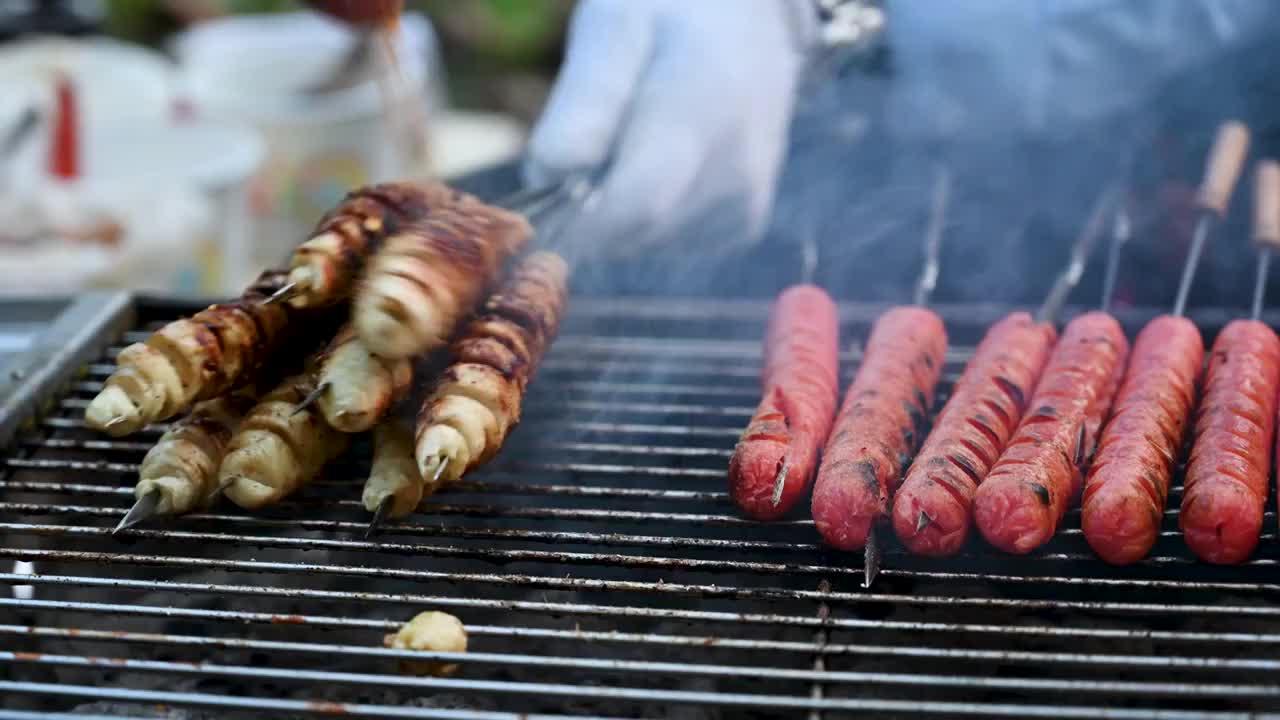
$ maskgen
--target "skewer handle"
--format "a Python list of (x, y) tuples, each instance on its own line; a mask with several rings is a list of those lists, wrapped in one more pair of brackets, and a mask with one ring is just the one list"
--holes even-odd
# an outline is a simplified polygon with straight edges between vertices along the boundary
[(1241, 122), (1231, 121), (1220, 126), (1208, 158), (1204, 175), (1199, 191), (1197, 201), (1201, 209), (1216, 214), (1219, 218), (1225, 215), (1229, 206), (1230, 199), (1240, 175), (1248, 150), (1250, 138), (1248, 129)]
[(1253, 240), (1260, 249), (1271, 251), (1280, 249), (1280, 163), (1272, 159), (1265, 159), (1258, 164), (1255, 180)]

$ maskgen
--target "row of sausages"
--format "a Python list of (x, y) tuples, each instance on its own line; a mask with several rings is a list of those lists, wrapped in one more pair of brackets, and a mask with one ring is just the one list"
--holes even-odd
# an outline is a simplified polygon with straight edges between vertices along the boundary
[(924, 432), (946, 356), (947, 333), (940, 317), (917, 305), (893, 308), (878, 319), (865, 344), (859, 369), (838, 412), (838, 321), (835, 303), (819, 288), (803, 284), (786, 290), (775, 303), (766, 339), (762, 402), (736, 447), (728, 469), (732, 499), (749, 516), (766, 521), (786, 515), (812, 485), (811, 513), (826, 543), (841, 550), (861, 549), (876, 526), (889, 523), (906, 549), (925, 556), (957, 554), (975, 526), (989, 544), (1009, 553), (1027, 553), (1050, 541), (1068, 510), (1081, 500), (1082, 529), (1091, 547), (1105, 561), (1123, 565), (1144, 559), (1158, 539), (1173, 475), (1190, 424), (1194, 427), (1179, 518), (1186, 543), (1197, 556), (1213, 564), (1245, 561), (1258, 542), (1267, 494), (1280, 381), (1280, 340), (1268, 326), (1253, 320), (1234, 320), (1217, 336), (1206, 367), (1199, 328), (1183, 317), (1163, 316), (1146, 325), (1131, 347), (1116, 319), (1097, 311), (1074, 318), (1058, 334), (1053, 326), (1016, 311), (993, 326), (979, 344), (928, 433)]

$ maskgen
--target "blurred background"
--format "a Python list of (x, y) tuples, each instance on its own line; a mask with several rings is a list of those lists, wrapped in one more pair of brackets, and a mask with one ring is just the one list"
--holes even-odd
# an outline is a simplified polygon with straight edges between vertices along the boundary
[[(341, 73), (358, 37), (351, 27), (289, 0), (18, 0), (0, 5), (0, 294), (21, 296), (120, 287), (173, 295), (202, 296), (235, 294), (264, 265), (277, 262), (351, 186), (407, 177), (454, 178), (513, 160), (548, 91), (560, 58), (571, 0), (408, 0), (386, 46), (378, 46), (366, 72)], [(390, 63), (395, 72), (377, 73), (378, 63)]]

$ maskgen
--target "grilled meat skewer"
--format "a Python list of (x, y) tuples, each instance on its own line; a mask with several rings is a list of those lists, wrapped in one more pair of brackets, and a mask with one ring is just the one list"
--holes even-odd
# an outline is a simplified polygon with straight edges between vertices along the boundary
[(364, 261), (374, 252), (386, 236), (394, 232), (403, 224), (424, 217), (436, 209), (475, 200), (442, 184), (399, 182), (362, 187), (348, 194), (341, 203), (321, 219), (311, 237), (300, 245), (292, 255), (288, 280), (288, 302), (296, 308), (335, 305), (349, 297)]
[(397, 418), (386, 418), (375, 428), (373, 461), (369, 477), (365, 484), (362, 495), (362, 502), (367, 510), (376, 513), (385, 501), (391, 503), (384, 513), (386, 517), (397, 518), (407, 515), (415, 509), (423, 496), (434, 491), (435, 484), (430, 477), (425, 483), (414, 457), (413, 432)]
[(140, 464), (138, 481), (135, 487), (135, 496), (140, 500), (150, 493), (157, 493), (158, 497), (153, 514), (168, 515), (183, 514), (204, 506), (217, 497), (216, 488), (219, 467), (231, 439), (245, 414), (254, 404), (252, 393), (234, 393), (226, 396), (198, 403), (188, 415), (175, 422), (148, 452)]
[(465, 315), (500, 276), (504, 263), (521, 249), (532, 235), (532, 228), (522, 216), (495, 207), (464, 203), (434, 213), (422, 220), (408, 224), (386, 240), (367, 268), (354, 298), (353, 321), (362, 340), (372, 352), (387, 359), (413, 357), (445, 344)]
[(320, 368), (319, 382), (322, 389), (317, 401), (317, 406), (330, 426), (347, 434), (369, 430), (410, 387), (413, 376), (413, 361), (408, 358), (389, 360), (371, 353), (356, 333), (354, 327), (349, 324), (340, 329), (326, 350)]
[(544, 353), (558, 331), (567, 298), (567, 265), (555, 253), (537, 252), (525, 259), (514, 271), (508, 282), (486, 302), (479, 315), (452, 346), (452, 362), (423, 404), (418, 418), (415, 440), (415, 454), (422, 477), (452, 482), (495, 455), (511, 429), (518, 423), (524, 391)]
[(219, 471), (219, 484), (228, 498), (244, 509), (256, 509), (275, 503), (311, 481), (326, 464), (346, 449), (349, 436), (328, 426), (314, 406), (295, 412), (296, 405), (314, 389), (316, 381), (313, 368), (304, 373), (290, 377), (266, 395), (251, 409), (230, 441)]
[(128, 346), (117, 356), (117, 368), (84, 412), (87, 425), (117, 437), (135, 432), (147, 424), (168, 419), (198, 401), (212, 399), (258, 379), (267, 360), (285, 347), (291, 338), (298, 335), (293, 328), (296, 310), (263, 302), (286, 283), (284, 272), (272, 270), (264, 272), (236, 301), (211, 306), (189, 318), (172, 321), (154, 333), (145, 341)]

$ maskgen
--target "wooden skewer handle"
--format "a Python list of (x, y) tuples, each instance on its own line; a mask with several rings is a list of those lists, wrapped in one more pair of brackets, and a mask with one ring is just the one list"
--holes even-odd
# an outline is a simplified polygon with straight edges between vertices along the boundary
[(1241, 173), (1248, 149), (1250, 137), (1248, 129), (1241, 123), (1233, 121), (1224, 124), (1219, 128), (1207, 162), (1205, 173), (1198, 195), (1198, 204), (1202, 209), (1216, 213), (1220, 217), (1226, 214), (1233, 191)]
[(1253, 238), (1260, 248), (1275, 250), (1280, 249), (1280, 163), (1272, 159), (1265, 159), (1258, 164), (1255, 180)]

